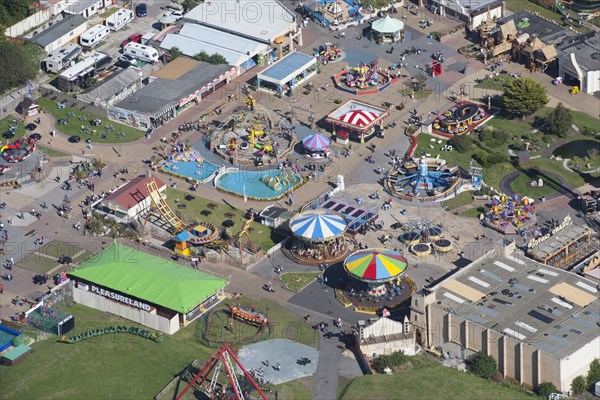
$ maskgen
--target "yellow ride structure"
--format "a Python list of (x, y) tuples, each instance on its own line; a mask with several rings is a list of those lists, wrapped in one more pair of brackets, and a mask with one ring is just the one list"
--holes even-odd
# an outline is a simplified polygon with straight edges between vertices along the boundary
[(186, 226), (182, 220), (178, 217), (168, 205), (165, 200), (162, 196), (159, 191), (155, 180), (151, 179), (145, 185), (152, 203), (159, 212), (161, 216), (173, 229), (176, 234), (182, 231), (186, 230)]

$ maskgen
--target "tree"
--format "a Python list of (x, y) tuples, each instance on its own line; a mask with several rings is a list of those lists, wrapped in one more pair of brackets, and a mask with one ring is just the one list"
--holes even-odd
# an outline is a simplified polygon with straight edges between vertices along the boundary
[(535, 392), (541, 397), (545, 399), (548, 399), (549, 395), (553, 393), (560, 393), (559, 389), (552, 383), (550, 382), (544, 382), (540, 384), (540, 385), (536, 387)]
[(471, 136), (467, 135), (464, 135), (460, 136), (456, 135), (448, 141), (448, 144), (452, 145), (457, 151), (462, 152), (466, 152), (470, 150), (473, 145), (473, 140)]
[(418, 91), (426, 87), (427, 77), (424, 73), (420, 72), (414, 77), (414, 78), (412, 82), (413, 83), (413, 87), (415, 91)]
[(600, 381), (600, 362), (598, 359), (594, 359), (591, 363), (588, 371), (587, 378), (586, 378), (588, 390), (592, 391), (594, 390), (594, 386), (596, 382)]
[(200, 52), (193, 57), (194, 60), (205, 62), (212, 64), (227, 64), (227, 60), (221, 55), (217, 53), (214, 53), (211, 55), (203, 51)]
[(527, 78), (508, 80), (505, 86), (503, 96), (503, 101), (504, 109), (510, 114), (519, 117), (528, 116), (547, 104), (549, 100), (546, 93), (546, 89), (542, 85), (531, 79)]
[(575, 378), (574, 379), (571, 384), (571, 392), (574, 394), (581, 394), (585, 392), (586, 388), (586, 380), (584, 376), (580, 375)]
[(571, 112), (560, 103), (559, 103), (555, 109), (546, 116), (545, 120), (545, 124), (544, 131), (549, 134), (555, 135), (561, 137), (565, 137), (572, 125), (573, 119)]
[(27, 81), (35, 78), (39, 71), (39, 65), (42, 52), (41, 48), (37, 44), (31, 43), (27, 43), (23, 45), (18, 45), (9, 41), (0, 41), (0, 64), (3, 68), (0, 68), (0, 93), (3, 93), (17, 86), (26, 84)]
[(182, 51), (177, 47), (172, 47), (170, 51), (172, 61), (173, 60), (174, 60), (180, 56), (182, 55)]
[(486, 379), (490, 379), (494, 377), (498, 373), (497, 368), (497, 362), (492, 356), (488, 355), (483, 352), (478, 352), (475, 356), (470, 362), (471, 371), (476, 375)]
[[(9, 27), (26, 18), (33, 13), (33, 9), (29, 8), (32, 2), (31, 0), (0, 0), (0, 24)], [(4, 32), (4, 29), (1, 31)]]

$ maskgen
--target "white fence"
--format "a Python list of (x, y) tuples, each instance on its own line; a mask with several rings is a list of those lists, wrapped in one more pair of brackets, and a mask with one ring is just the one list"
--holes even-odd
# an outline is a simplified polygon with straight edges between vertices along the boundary
[(35, 28), (48, 22), (52, 17), (52, 13), (49, 9), (39, 11), (5, 30), (5, 35), (7, 36), (16, 38), (21, 36), (25, 33)]

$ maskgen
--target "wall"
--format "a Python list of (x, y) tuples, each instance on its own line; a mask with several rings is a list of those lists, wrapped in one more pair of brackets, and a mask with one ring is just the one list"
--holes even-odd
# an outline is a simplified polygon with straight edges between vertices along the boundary
[(383, 317), (370, 326), (364, 328), (362, 335), (363, 338), (367, 338), (372, 335), (376, 337), (380, 337), (385, 335), (402, 334), (403, 332), (403, 323), (396, 321)]
[(570, 390), (571, 381), (577, 376), (582, 375), (586, 376), (591, 362), (595, 358), (600, 358), (600, 336), (597, 337), (566, 357), (560, 360), (560, 374), (561, 386), (558, 386), (561, 390), (566, 391)]
[(586, 85), (585, 89), (586, 93), (591, 94), (595, 92), (600, 90), (600, 70), (595, 70), (597, 71), (588, 71), (586, 78)]
[(48, 22), (53, 15), (52, 11), (49, 9), (39, 11), (5, 30), (5, 35), (11, 37), (18, 37), (31, 30), (35, 28)]
[(368, 344), (361, 344), (361, 349), (363, 353), (368, 358), (372, 358), (377, 356), (390, 354), (394, 352), (402, 350), (405, 355), (411, 356), (416, 354), (415, 349), (415, 342), (413, 337), (402, 340), (392, 340), (383, 342)]
[(166, 318), (128, 306), (119, 303), (76, 287), (73, 287), (73, 298), (75, 302), (104, 312), (108, 312), (117, 315), (153, 329), (160, 331), (167, 334), (173, 334), (179, 330), (178, 314), (170, 320)]

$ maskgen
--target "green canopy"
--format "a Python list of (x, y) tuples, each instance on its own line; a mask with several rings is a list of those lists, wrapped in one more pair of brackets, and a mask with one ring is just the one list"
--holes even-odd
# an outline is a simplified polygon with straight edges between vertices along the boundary
[(404, 27), (404, 23), (398, 19), (392, 18), (388, 15), (385, 17), (380, 19), (372, 23), (372, 29), (378, 32), (383, 33), (395, 33), (402, 30)]
[(216, 277), (143, 252), (139, 250), (115, 243), (90, 260), (68, 274), (124, 294), (182, 313), (186, 313), (190, 311), (229, 283), (226, 279)]

